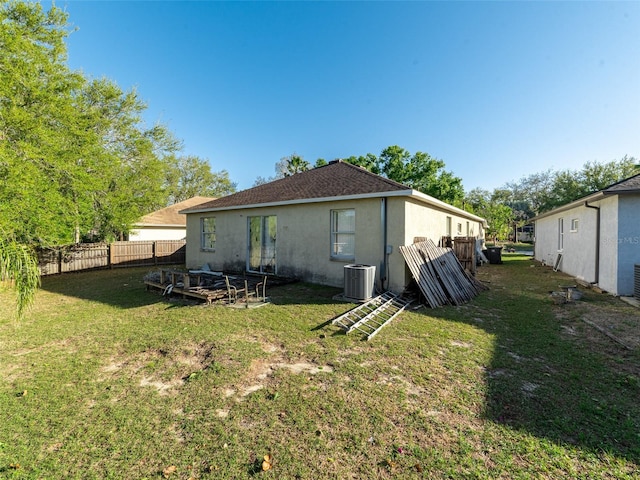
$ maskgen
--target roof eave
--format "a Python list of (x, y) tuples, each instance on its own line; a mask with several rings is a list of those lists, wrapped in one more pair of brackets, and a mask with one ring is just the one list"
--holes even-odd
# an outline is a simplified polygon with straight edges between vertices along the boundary
[(274, 207), (301, 204), (318, 203), (355, 200), (375, 198), (394, 197), (408, 197), (413, 198), (419, 201), (456, 214), (469, 219), (480, 222), (486, 227), (487, 223), (485, 219), (448, 204), (447, 203), (413, 189), (382, 192), (315, 198), (291, 200), (256, 204), (238, 205), (214, 208), (195, 209), (189, 209), (189, 211), (182, 211), (179, 213), (192, 214), (258, 208)]
[(584, 205), (585, 203), (597, 201), (602, 199), (605, 195), (605, 193), (601, 191), (595, 193), (579, 199), (549, 211), (543, 213), (531, 218), (532, 219), (528, 220), (534, 222), (540, 219), (570, 210), (577, 207)]
[(377, 192), (362, 194), (349, 195), (301, 199), (262, 203), (257, 204), (235, 205), (223, 207), (198, 209), (197, 210), (189, 209), (189, 211), (181, 211), (180, 213), (190, 214), (197, 213), (204, 213), (245, 209), (260, 208), (284, 206), (302, 204), (319, 203), (376, 198), (395, 196), (411, 196), (412, 189), (384, 192)]
[(412, 189), (412, 193), (410, 196), (417, 199), (422, 202), (432, 205), (444, 210), (457, 214), (457, 215), (474, 221), (481, 222), (485, 228), (488, 226), (487, 220), (457, 207), (451, 205), (436, 198), (418, 191)]

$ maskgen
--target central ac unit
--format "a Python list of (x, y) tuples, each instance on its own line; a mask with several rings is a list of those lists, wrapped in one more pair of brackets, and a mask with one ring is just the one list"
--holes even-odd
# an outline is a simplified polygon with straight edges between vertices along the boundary
[(634, 295), (636, 299), (640, 300), (640, 265), (636, 264), (635, 266), (634, 264)]
[(375, 288), (375, 266), (354, 264), (344, 266), (344, 298), (357, 301), (366, 301), (370, 299), (374, 296)]

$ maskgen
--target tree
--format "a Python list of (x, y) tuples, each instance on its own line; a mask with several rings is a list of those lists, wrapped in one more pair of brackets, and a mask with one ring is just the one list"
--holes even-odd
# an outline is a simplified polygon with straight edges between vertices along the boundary
[(398, 146), (390, 146), (383, 150), (379, 158), (381, 172), (388, 178), (408, 186), (433, 197), (451, 204), (461, 204), (464, 195), (464, 191), (461, 179), (450, 172), (444, 170), (445, 165), (444, 161), (431, 157), (428, 153), (418, 152), (412, 155), (404, 149)]
[(209, 162), (196, 156), (179, 156), (171, 159), (168, 163), (166, 172), (167, 180), (167, 188), (169, 195), (169, 204), (177, 203), (199, 195), (203, 196), (218, 197), (228, 195), (236, 191), (236, 184), (231, 182), (228, 171), (212, 172)]
[(468, 210), (486, 219), (488, 224), (487, 235), (498, 239), (504, 239), (508, 237), (514, 224), (514, 215), (513, 210), (507, 203), (510, 195), (507, 190), (496, 190), (492, 193), (484, 189), (476, 188), (467, 193), (465, 197), (465, 205)]
[(115, 238), (143, 215), (166, 202), (164, 158), (180, 146), (167, 129), (158, 124), (148, 128), (141, 121), (146, 106), (134, 91), (123, 92), (115, 83), (105, 79), (89, 80), (79, 73), (70, 71), (66, 64), (67, 15), (55, 6), (45, 12), (39, 3), (9, 1), (0, 6), (0, 141), (0, 227), (19, 242), (46, 245), (57, 245), (78, 241), (81, 235), (101, 240)]
[(509, 202), (514, 206), (519, 205), (524, 214), (528, 218), (568, 203), (603, 189), (612, 184), (634, 175), (639, 170), (636, 158), (625, 156), (621, 160), (606, 162), (586, 162), (580, 170), (568, 170), (556, 171), (548, 170), (523, 177), (520, 181), (508, 184), (503, 188), (510, 195)]
[(300, 156), (295, 153), (290, 156), (286, 157), (280, 160), (285, 162), (284, 165), (285, 169), (284, 176), (290, 176), (310, 169), (310, 164)]
[(275, 176), (265, 178), (260, 176), (256, 178), (253, 187), (257, 186), (290, 176), (310, 169), (311, 168), (310, 164), (294, 152), (292, 155), (281, 158), (275, 165)]
[(40, 283), (40, 275), (36, 257), (33, 251), (28, 247), (13, 240), (8, 240), (4, 238), (0, 238), (0, 281), (8, 281), (12, 282), (17, 295), (16, 308), (17, 317), (22, 318), (26, 309), (33, 301), (35, 294)]

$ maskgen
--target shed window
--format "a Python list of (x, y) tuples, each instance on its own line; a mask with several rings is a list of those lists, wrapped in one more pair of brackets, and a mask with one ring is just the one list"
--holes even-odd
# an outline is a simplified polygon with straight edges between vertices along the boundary
[(571, 226), (570, 231), (573, 232), (577, 232), (578, 230), (579, 219), (575, 218), (571, 220)]
[(346, 260), (353, 260), (355, 257), (355, 209), (346, 209), (342, 210), (331, 210), (331, 258)]
[(215, 229), (215, 217), (205, 217), (201, 219), (201, 249), (204, 250), (211, 251), (215, 249), (216, 236)]

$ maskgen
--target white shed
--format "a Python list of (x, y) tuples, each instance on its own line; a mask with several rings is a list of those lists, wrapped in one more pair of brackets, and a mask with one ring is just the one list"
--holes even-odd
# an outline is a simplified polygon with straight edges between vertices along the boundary
[(534, 251), (535, 259), (552, 266), (587, 283), (597, 286), (603, 290), (616, 295), (629, 296), (634, 294), (634, 266), (640, 263), (640, 174), (612, 185), (602, 190), (535, 217), (535, 246)]

